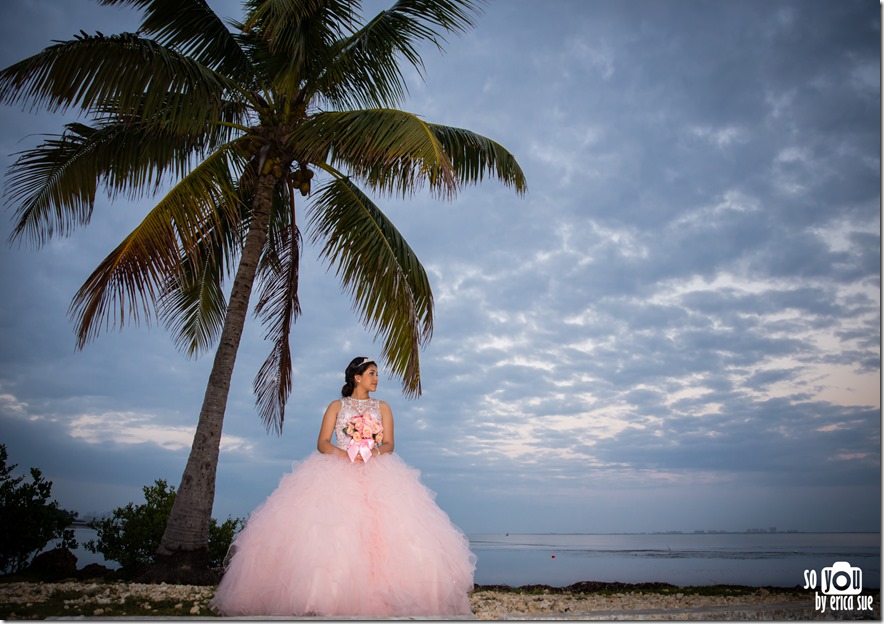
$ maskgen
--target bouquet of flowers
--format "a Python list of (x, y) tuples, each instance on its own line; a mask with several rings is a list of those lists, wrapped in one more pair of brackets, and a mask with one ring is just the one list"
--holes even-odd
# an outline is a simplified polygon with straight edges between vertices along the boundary
[(369, 461), (372, 455), (371, 450), (374, 446), (381, 444), (383, 439), (383, 427), (381, 423), (370, 415), (361, 414), (354, 417), (344, 426), (343, 433), (351, 438), (347, 451), (351, 461), (355, 461), (356, 455), (361, 455), (365, 462)]

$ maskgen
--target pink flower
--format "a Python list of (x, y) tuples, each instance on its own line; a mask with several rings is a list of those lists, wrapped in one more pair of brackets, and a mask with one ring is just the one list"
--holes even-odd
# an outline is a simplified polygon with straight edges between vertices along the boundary
[(352, 439), (351, 445), (354, 443), (363, 443), (372, 440), (378, 445), (382, 443), (384, 429), (382, 423), (373, 416), (365, 414), (360, 414), (353, 417), (347, 424), (342, 427), (342, 432)]

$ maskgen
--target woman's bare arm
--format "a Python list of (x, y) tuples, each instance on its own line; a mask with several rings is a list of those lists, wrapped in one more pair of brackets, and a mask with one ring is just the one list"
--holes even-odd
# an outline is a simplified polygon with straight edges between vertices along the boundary
[(382, 444), (376, 448), (376, 454), (387, 453), (392, 453), (394, 449), (394, 421), (391, 409), (386, 402), (380, 400), (379, 405), (382, 419), (383, 433), (383, 437)]
[(341, 405), (341, 400), (336, 400), (329, 404), (324, 414), (317, 442), (317, 449), (320, 453), (349, 458), (346, 452), (334, 445), (331, 441), (334, 431), (338, 412), (340, 411)]

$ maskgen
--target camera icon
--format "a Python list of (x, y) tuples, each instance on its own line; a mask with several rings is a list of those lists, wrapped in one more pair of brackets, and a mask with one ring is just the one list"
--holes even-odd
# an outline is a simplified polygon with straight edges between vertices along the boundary
[(861, 568), (851, 566), (846, 560), (833, 563), (832, 567), (826, 567), (821, 570), (821, 590), (824, 595), (859, 595), (862, 591), (862, 572)]

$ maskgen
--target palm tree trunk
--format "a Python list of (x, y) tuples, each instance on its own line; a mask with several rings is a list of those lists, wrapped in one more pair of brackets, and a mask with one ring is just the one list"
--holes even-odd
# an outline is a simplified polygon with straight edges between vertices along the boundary
[(233, 369), (249, 306), (249, 300), (259, 260), (267, 239), (272, 200), (276, 179), (273, 175), (263, 175), (259, 180), (256, 194), (253, 201), (251, 221), (232, 288), (220, 339), (205, 394), (191, 450), (165, 531), (156, 555), (156, 563), (140, 580), (148, 582), (167, 582), (197, 584), (215, 584), (219, 576), (209, 568), (208, 533), (215, 493), (215, 483), (222, 428)]

